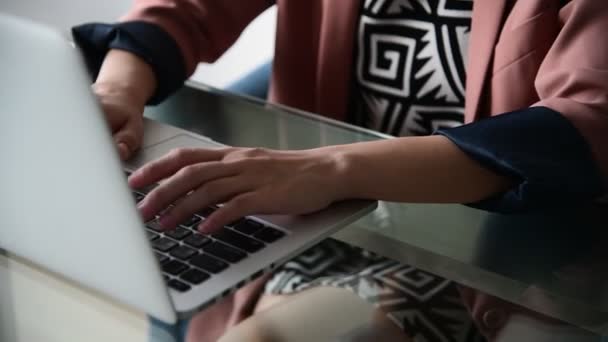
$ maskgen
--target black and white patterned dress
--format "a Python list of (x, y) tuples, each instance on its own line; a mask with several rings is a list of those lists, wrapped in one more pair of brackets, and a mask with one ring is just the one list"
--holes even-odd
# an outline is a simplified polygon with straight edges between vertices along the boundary
[[(357, 32), (354, 94), (350, 122), (396, 136), (428, 135), (438, 128), (458, 126), (463, 122), (464, 110), (466, 54), (471, 22), (472, 0), (364, 0)], [(267, 284), (265, 291), (269, 294), (289, 294), (315, 286), (333, 286), (348, 289), (385, 311), (389, 319), (416, 341), (482, 341), (467, 311), (462, 304), (455, 286), (451, 281), (332, 239), (327, 239), (282, 266)]]
[(465, 69), (470, 28), (472, 7), (472, 0), (365, 0), (358, 28), (356, 59), (355, 63), (358, 97), (362, 103), (362, 114), (352, 120), (357, 124), (396, 136), (429, 135), (439, 128), (453, 127), (463, 123), (466, 73)]

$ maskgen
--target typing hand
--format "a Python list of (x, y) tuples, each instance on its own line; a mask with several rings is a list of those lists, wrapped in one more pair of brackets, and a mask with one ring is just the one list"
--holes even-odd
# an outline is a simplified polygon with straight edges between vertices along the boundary
[(199, 210), (218, 203), (225, 203), (204, 221), (198, 228), (208, 233), (247, 215), (258, 214), (302, 214), (317, 211), (340, 199), (340, 183), (341, 161), (329, 149), (318, 149), (299, 151), (280, 151), (261, 149), (239, 148), (223, 148), (218, 150), (202, 149), (178, 149), (142, 167), (131, 175), (128, 182), (132, 188), (140, 188), (163, 180), (160, 185), (150, 192), (138, 206), (143, 217), (146, 221), (161, 213), (160, 224), (169, 229), (186, 220)]
[(95, 83), (92, 88), (98, 98), (105, 113), (111, 128), (114, 140), (118, 149), (121, 159), (126, 160), (140, 147), (143, 137), (143, 115), (144, 107), (156, 89), (156, 79), (153, 69), (143, 60), (131, 53), (121, 50), (110, 50), (104, 60)]
[(144, 104), (133, 100), (128, 90), (116, 85), (102, 84), (97, 83), (93, 85), (93, 91), (99, 100), (111, 129), (114, 140), (122, 160), (128, 159), (140, 147), (143, 137), (143, 116)]

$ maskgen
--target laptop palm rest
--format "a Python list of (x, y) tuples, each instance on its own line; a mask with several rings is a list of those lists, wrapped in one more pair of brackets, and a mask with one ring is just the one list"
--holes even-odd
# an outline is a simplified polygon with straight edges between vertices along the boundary
[(159, 158), (165, 155), (171, 151), (178, 148), (218, 148), (222, 146), (218, 143), (215, 143), (209, 140), (196, 138), (186, 134), (181, 134), (142, 149), (130, 160), (126, 164), (127, 168), (135, 169), (145, 164), (146, 163)]

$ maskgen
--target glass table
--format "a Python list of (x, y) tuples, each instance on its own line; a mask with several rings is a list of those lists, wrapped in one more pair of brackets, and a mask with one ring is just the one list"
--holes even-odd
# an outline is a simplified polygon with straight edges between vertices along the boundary
[[(601, 205), (558, 212), (524, 215), (503, 215), (489, 213), (462, 205), (436, 204), (407, 204), (380, 202), (376, 211), (335, 235), (336, 238), (417, 267), (536, 311), (600, 334), (608, 335), (608, 272), (603, 271), (608, 261), (608, 206)], [(321, 146), (392, 138), (386, 135), (328, 119), (312, 114), (213, 89), (191, 82), (191, 87), (180, 92), (169, 101), (158, 107), (148, 109), (148, 117), (202, 134), (222, 143), (235, 146), (263, 147), (279, 149), (303, 149)]]
[[(608, 332), (608, 274), (605, 270), (608, 259), (608, 207), (603, 205), (530, 215), (503, 215), (488, 213), (461, 205), (407, 204), (381, 202), (373, 213), (335, 234), (335, 238), (444, 277), (563, 322), (558, 328), (550, 328), (526, 317), (514, 317), (499, 340), (509, 341), (526, 337), (532, 341), (600, 341)], [(189, 84), (160, 106), (147, 108), (145, 115), (150, 118), (198, 133), (227, 145), (289, 149), (304, 149), (327, 145), (386, 139), (392, 137), (324, 118), (311, 114), (210, 88), (196, 83)], [(145, 339), (145, 316), (90, 292), (14, 257), (0, 256), (0, 300), (21, 296), (15, 279), (30, 279), (29, 286), (45, 285), (69, 301), (78, 303), (71, 310), (93, 310), (95, 317), (107, 325), (128, 323), (123, 328), (134, 336), (132, 340)], [(20, 297), (11, 306), (4, 303), (0, 313), (1, 329), (12, 328), (14, 337), (28, 325), (9, 315), (19, 311), (15, 303), (23, 303), (27, 300)], [(125, 319), (111, 319), (116, 311), (121, 311)]]

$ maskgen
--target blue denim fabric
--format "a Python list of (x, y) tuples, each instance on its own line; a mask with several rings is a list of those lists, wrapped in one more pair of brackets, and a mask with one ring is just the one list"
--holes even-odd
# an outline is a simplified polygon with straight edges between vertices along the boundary
[(171, 94), (182, 86), (187, 76), (183, 57), (177, 44), (170, 35), (157, 25), (145, 22), (132, 21), (123, 23), (111, 24), (91, 23), (78, 26), (72, 28), (72, 34), (75, 42), (83, 52), (88, 66), (95, 78), (108, 51), (112, 49), (116, 49), (128, 51), (138, 56), (144, 60), (152, 67), (158, 81), (158, 88), (154, 96), (150, 99), (149, 104), (158, 104)]
[(242, 94), (262, 99), (267, 99), (272, 64), (272, 60), (261, 65), (250, 72), (242, 78), (231, 84), (225, 89), (231, 92)]
[[(107, 52), (111, 49), (120, 49), (134, 53), (151, 65), (159, 82), (159, 87), (148, 104), (158, 104), (180, 87), (181, 87), (187, 76), (183, 58), (177, 44), (170, 35), (157, 25), (145, 22), (134, 21), (114, 24), (92, 23), (77, 26), (72, 28), (72, 34), (76, 43), (82, 50), (88, 65), (94, 76), (98, 73)], [(263, 99), (267, 98), (272, 61), (263, 64), (226, 88), (226, 90)]]
[(516, 182), (513, 188), (504, 193), (470, 205), (481, 209), (505, 213), (533, 212), (555, 210), (588, 204), (603, 194), (605, 190), (599, 169), (592, 155), (591, 150), (585, 139), (571, 123), (560, 113), (545, 107), (532, 107), (482, 120), (455, 128), (440, 130), (436, 133), (447, 137), (470, 157), (494, 172), (513, 178)]

